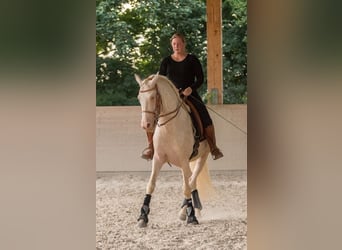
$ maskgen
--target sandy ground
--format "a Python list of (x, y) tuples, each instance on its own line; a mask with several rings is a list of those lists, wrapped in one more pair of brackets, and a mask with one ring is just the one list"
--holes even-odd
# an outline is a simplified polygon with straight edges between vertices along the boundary
[(125, 172), (105, 174), (98, 174), (96, 184), (96, 249), (159, 249), (199, 249), (230, 249), (234, 250), (241, 249), (247, 249), (247, 178), (246, 171), (214, 171), (210, 173), (217, 196), (208, 200), (202, 201), (203, 209), (199, 218), (199, 225), (186, 225), (186, 222), (179, 220), (178, 215), (183, 198), (182, 189), (182, 177), (180, 171), (161, 172), (158, 178), (156, 189), (152, 196), (150, 207), (149, 223), (146, 228), (138, 228), (137, 221), (145, 193), (145, 189), (150, 172)]

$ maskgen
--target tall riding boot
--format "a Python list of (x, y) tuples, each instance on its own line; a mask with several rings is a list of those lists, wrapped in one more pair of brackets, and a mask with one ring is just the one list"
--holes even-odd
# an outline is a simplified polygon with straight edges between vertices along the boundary
[(153, 132), (146, 132), (148, 141), (148, 147), (144, 149), (142, 153), (141, 158), (148, 160), (151, 160), (153, 157), (154, 152), (153, 141)]
[(213, 125), (209, 125), (209, 126), (205, 128), (205, 137), (207, 140), (209, 145), (213, 160), (219, 159), (219, 158), (223, 157), (223, 153), (220, 150), (216, 145), (216, 140), (214, 127)]

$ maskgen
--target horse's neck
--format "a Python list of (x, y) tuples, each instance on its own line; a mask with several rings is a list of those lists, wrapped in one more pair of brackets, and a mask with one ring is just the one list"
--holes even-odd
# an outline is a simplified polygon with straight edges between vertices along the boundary
[[(172, 83), (168, 82), (163, 82), (158, 88), (162, 101), (161, 115), (164, 115), (173, 112), (173, 113), (161, 118), (163, 119), (158, 122), (162, 123), (165, 121), (169, 120), (169, 119), (174, 116), (176, 117), (172, 119), (172, 122), (166, 124), (172, 126), (178, 123), (180, 123), (184, 126), (186, 124), (185, 120), (190, 118), (185, 109), (184, 110), (184, 105), (178, 95), (178, 91), (177, 89), (173, 87)], [(176, 111), (178, 107), (179, 109), (177, 114), (176, 116)], [(167, 81), (167, 79), (162, 79), (162, 81)]]
[(181, 101), (177, 95), (178, 95), (177, 91), (171, 84), (173, 83), (168, 83), (166, 79), (162, 79), (162, 81), (166, 81), (164, 83), (159, 85), (158, 87), (162, 100), (162, 108), (161, 112), (164, 113), (162, 114), (171, 112), (174, 110), (175, 110)]

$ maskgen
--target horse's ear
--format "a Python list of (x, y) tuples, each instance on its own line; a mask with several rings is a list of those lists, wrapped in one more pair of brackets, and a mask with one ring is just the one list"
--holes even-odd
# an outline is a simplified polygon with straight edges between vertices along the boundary
[(134, 75), (136, 80), (141, 87), (142, 81), (139, 75), (135, 74)]
[(159, 77), (159, 72), (156, 72), (158, 73), (154, 75), (152, 81), (151, 85), (155, 84), (157, 80)]

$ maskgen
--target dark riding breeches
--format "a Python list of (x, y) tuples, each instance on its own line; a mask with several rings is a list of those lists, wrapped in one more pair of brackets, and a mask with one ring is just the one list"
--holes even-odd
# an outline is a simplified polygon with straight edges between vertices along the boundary
[(208, 127), (208, 126), (213, 124), (212, 121), (212, 120), (205, 105), (196, 91), (193, 91), (191, 95), (188, 97), (188, 101), (190, 101), (195, 107), (198, 112), (204, 128)]

